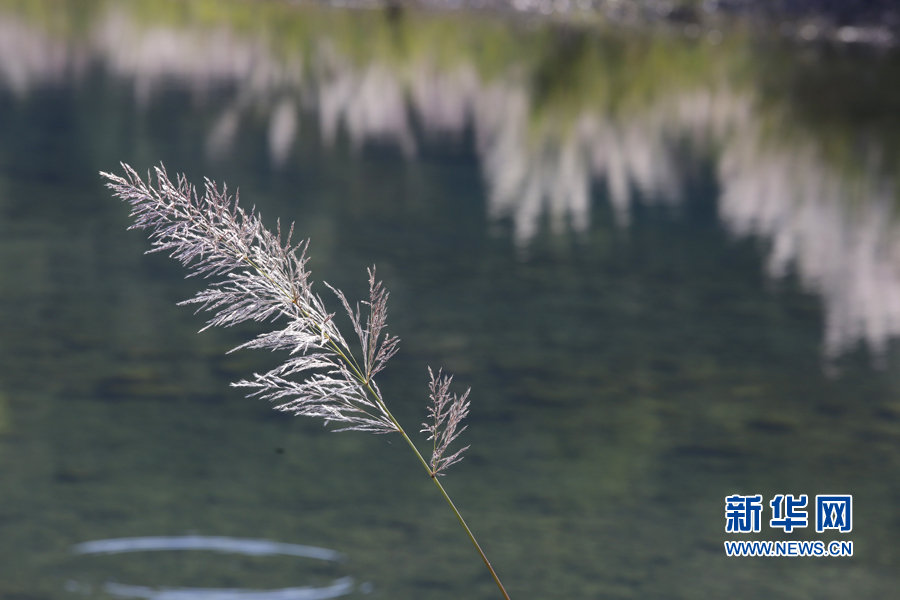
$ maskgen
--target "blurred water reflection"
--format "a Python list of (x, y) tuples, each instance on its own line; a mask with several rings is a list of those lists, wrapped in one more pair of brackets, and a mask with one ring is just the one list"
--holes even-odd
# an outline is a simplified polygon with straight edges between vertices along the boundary
[(26, 94), (36, 86), (61, 83), (67, 76), (83, 71), (88, 55), (83, 49), (72, 47), (65, 39), (59, 39), (40, 28), (31, 26), (15, 15), (3, 15), (0, 19), (0, 76), (3, 86), (20, 95)]
[(801, 137), (790, 144), (773, 144), (765, 135), (760, 124), (751, 122), (725, 146), (718, 167), (722, 188), (719, 211), (723, 222), (735, 235), (757, 235), (769, 241), (767, 272), (774, 277), (782, 277), (794, 268), (805, 287), (821, 295), (825, 305), (824, 349), (827, 356), (834, 357), (864, 341), (876, 356), (883, 356), (890, 339), (900, 334), (900, 222), (896, 214), (896, 180), (870, 171), (859, 177), (845, 178), (820, 159), (815, 138)]
[(417, 152), (416, 122), (427, 137), (462, 137), (471, 126), (488, 192), (488, 218), (512, 221), (516, 243), (526, 249), (548, 215), (553, 232), (579, 234), (590, 227), (593, 186), (601, 184), (620, 224), (627, 226), (633, 201), (677, 205), (685, 199), (684, 151), (691, 147), (699, 160), (712, 160), (722, 189), (718, 212), (724, 225), (738, 237), (752, 235), (767, 241), (769, 274), (775, 279), (795, 270), (806, 288), (823, 296), (826, 312), (823, 353), (831, 359), (863, 342), (876, 355), (883, 355), (890, 339), (900, 334), (900, 243), (894, 211), (896, 180), (874, 169), (848, 174), (822, 157), (815, 136), (792, 125), (788, 113), (761, 104), (753, 87), (738, 85), (712, 71), (701, 82), (666, 86), (647, 100), (624, 110), (608, 111), (602, 98), (587, 97), (575, 112), (552, 104), (536, 108), (533, 79), (516, 60), (486, 78), (466, 57), (448, 64), (429, 53), (412, 53), (392, 62), (374, 51), (362, 61), (346, 54), (325, 30), (307, 39), (308, 57), (298, 52), (276, 55), (265, 36), (249, 36), (224, 24), (194, 27), (140, 23), (134, 14), (114, 5), (92, 21), (88, 37), (80, 41), (60, 40), (14, 15), (0, 18), (0, 79), (20, 96), (35, 86), (82, 75), (88, 61), (101, 61), (110, 72), (133, 82), (137, 102), (145, 104), (172, 82), (188, 88), (200, 101), (214, 90), (231, 89), (233, 99), (208, 130), (206, 146), (210, 159), (229, 155), (243, 121), (268, 113), (269, 155), (274, 166), (289, 161), (299, 126), (300, 106), (315, 112), (322, 137), (332, 143), (343, 127), (355, 149), (371, 142), (394, 144), (411, 159)]

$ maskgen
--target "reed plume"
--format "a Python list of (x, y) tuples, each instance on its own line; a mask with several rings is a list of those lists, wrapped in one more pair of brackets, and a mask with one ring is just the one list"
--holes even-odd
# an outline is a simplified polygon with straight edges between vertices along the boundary
[(431, 433), (428, 439), (434, 441), (430, 467), (433, 475), (445, 475), (441, 471), (461, 460), (463, 452), (470, 446), (464, 447), (448, 457), (442, 457), (449, 446), (466, 427), (457, 430), (458, 425), (468, 414), (469, 403), (467, 398), (471, 390), (469, 389), (460, 397), (449, 394), (449, 387), (453, 376), (442, 376), (441, 370), (435, 378), (430, 366), (429, 373), (431, 378), (430, 389), (430, 397), (432, 404), (429, 408), (429, 415), (432, 419), (432, 424), (423, 423), (423, 427), (421, 431)]
[(182, 174), (172, 184), (163, 165), (155, 168), (156, 186), (149, 173), (146, 182), (128, 165), (123, 163), (124, 177), (102, 172), (114, 194), (131, 205), (135, 222), (130, 228), (149, 229), (153, 247), (149, 252), (167, 251), (189, 269), (188, 277), (219, 278), (182, 304), (193, 304), (213, 314), (204, 328), (232, 325), (247, 321), (286, 320), (284, 328), (264, 333), (230, 351), (249, 348), (289, 351), (289, 358), (277, 368), (231, 385), (250, 389), (249, 394), (279, 403), (274, 408), (339, 424), (338, 432), (350, 430), (401, 434), (441, 492), (480, 555), (504, 597), (510, 599), (493, 568), (437, 477), (448, 467), (462, 459), (467, 446), (445, 457), (449, 446), (466, 427), (458, 427), (469, 411), (468, 390), (461, 397), (449, 393), (452, 378), (431, 372), (429, 416), (433, 423), (422, 425), (433, 443), (432, 459), (427, 462), (390, 411), (374, 378), (398, 349), (399, 338), (386, 334), (388, 293), (369, 269), (369, 300), (352, 306), (342, 291), (324, 283), (334, 293), (348, 316), (361, 351), (357, 355), (343, 336), (319, 295), (313, 292), (311, 276), (306, 267), (309, 240), (292, 244), (293, 224), (284, 237), (279, 220), (274, 234), (264, 227), (256, 208), (246, 212), (240, 205), (237, 192), (232, 200), (225, 187), (207, 179), (202, 197)]

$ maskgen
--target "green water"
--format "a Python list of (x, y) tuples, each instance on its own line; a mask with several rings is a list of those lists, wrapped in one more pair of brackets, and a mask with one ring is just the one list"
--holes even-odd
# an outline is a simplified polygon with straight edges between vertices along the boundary
[[(151, 254), (143, 232), (128, 231), (128, 210), (103, 189), (98, 170), (119, 172), (118, 161), (225, 181), (272, 224), (281, 216), (309, 238), (313, 276), (360, 298), (373, 263), (390, 291), (390, 331), (403, 341), (379, 383), (397, 419), (411, 432), (425, 419), (428, 365), (454, 373), (460, 390), (473, 387), (465, 459), (443, 480), (514, 598), (888, 598), (900, 584), (900, 356), (900, 240), (897, 215), (897, 60), (890, 50), (789, 44), (732, 26), (719, 44), (684, 37), (678, 28), (621, 31), (598, 25), (581, 28), (479, 15), (325, 11), (268, 3), (253, 11), (241, 2), (208, 3), (0, 3), (0, 205), (0, 600), (29, 600), (116, 597), (101, 591), (105, 581), (141, 586), (264, 589), (325, 584), (349, 575), (371, 598), (498, 598), (492, 579), (420, 466), (398, 437), (330, 432), (318, 422), (285, 416), (227, 386), (280, 360), (266, 353), (226, 353), (262, 326), (198, 333), (204, 317), (176, 304), (201, 289), (171, 259)], [(349, 556), (346, 564), (197, 552), (75, 556), (70, 548), (89, 539), (193, 535), (263, 539), (331, 548)], [(785, 535), (767, 526), (774, 494), (853, 494), (853, 531), (816, 533), (813, 526)], [(724, 540), (852, 540), (853, 558), (728, 558)], [(724, 498), (732, 493), (764, 495), (764, 527), (760, 534), (725, 534)]]

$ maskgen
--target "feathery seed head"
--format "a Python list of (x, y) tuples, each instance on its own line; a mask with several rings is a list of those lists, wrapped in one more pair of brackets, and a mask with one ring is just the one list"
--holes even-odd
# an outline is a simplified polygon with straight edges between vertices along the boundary
[[(212, 181), (206, 179), (203, 197), (181, 174), (173, 185), (162, 165), (155, 169), (156, 186), (148, 173), (146, 183), (129, 165), (123, 164), (125, 178), (102, 172), (114, 194), (132, 205), (133, 228), (149, 229), (154, 248), (150, 252), (167, 251), (189, 269), (189, 276), (222, 277), (185, 302), (214, 313), (205, 326), (229, 326), (249, 320), (262, 321), (284, 317), (287, 323), (282, 329), (264, 333), (237, 347), (289, 351), (292, 357), (273, 370), (233, 384), (253, 390), (249, 394), (282, 403), (276, 409), (346, 424), (342, 429), (384, 433), (400, 431), (371, 378), (397, 350), (398, 338), (382, 334), (387, 315), (387, 294), (375, 279), (374, 269), (369, 271), (370, 294), (369, 313), (363, 325), (358, 307), (354, 312), (342, 292), (331, 287), (346, 309), (362, 349), (362, 362), (358, 362), (320, 297), (312, 291), (310, 272), (306, 269), (308, 240), (292, 246), (293, 223), (283, 243), (280, 221), (274, 234), (265, 228), (255, 208), (245, 213), (236, 194), (232, 201), (223, 185), (221, 189)], [(306, 378), (300, 381), (289, 377), (303, 373)]]

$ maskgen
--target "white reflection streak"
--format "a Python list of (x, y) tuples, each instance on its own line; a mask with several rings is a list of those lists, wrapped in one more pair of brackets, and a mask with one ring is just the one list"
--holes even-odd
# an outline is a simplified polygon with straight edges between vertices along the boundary
[(213, 159), (218, 159), (226, 156), (231, 152), (240, 124), (240, 111), (235, 107), (230, 107), (219, 116), (209, 133), (206, 142), (206, 152), (209, 157)]
[(78, 74), (87, 64), (86, 53), (51, 37), (43, 32), (29, 26), (22, 20), (12, 17), (4, 16), (0, 21), (0, 81), (21, 97), (38, 85), (61, 83), (69, 73)]
[[(343, 563), (346, 559), (345, 554), (325, 548), (277, 542), (266, 540), (192, 535), (188, 536), (121, 538), (90, 541), (78, 544), (71, 549), (74, 554), (114, 554), (151, 551), (207, 550), (256, 556), (284, 555), (310, 558)], [(104, 591), (112, 595), (129, 598), (144, 598), (148, 600), (321, 600), (346, 595), (354, 592), (354, 581), (351, 576), (335, 580), (330, 586), (320, 587), (310, 586), (264, 590), (212, 588), (154, 588), (108, 582), (104, 584)], [(70, 582), (69, 587), (76, 590), (82, 587), (76, 582)]]
[(467, 65), (443, 72), (431, 66), (423, 65), (415, 69), (410, 85), (411, 101), (427, 134), (434, 136), (443, 135), (457, 136), (463, 133), (471, 120), (476, 97), (483, 87), (473, 67)]
[(358, 72), (349, 67), (338, 69), (320, 82), (318, 102), (323, 139), (330, 144), (334, 142), (341, 122), (345, 124), (353, 147), (358, 149), (367, 141), (396, 143), (408, 157), (416, 152), (416, 143), (407, 115), (407, 104), (404, 87), (398, 76), (388, 67), (374, 64)]
[(321, 600), (339, 597), (352, 593), (354, 589), (353, 578), (345, 577), (334, 581), (329, 587), (303, 587), (266, 590), (198, 588), (168, 588), (156, 589), (143, 586), (137, 586), (114, 583), (106, 583), (103, 587), (106, 592), (112, 595), (129, 598), (144, 598), (148, 600)]
[(890, 338), (900, 336), (900, 226), (892, 212), (894, 194), (892, 182), (872, 176), (861, 182), (848, 182), (818, 161), (813, 140), (795, 142), (789, 150), (767, 147), (760, 134), (744, 129), (741, 137), (728, 147), (721, 160), (719, 169), (723, 187), (719, 208), (723, 221), (738, 235), (759, 235), (772, 241), (767, 268), (772, 277), (782, 277), (794, 266), (805, 288), (821, 294), (825, 303), (824, 352), (829, 359), (852, 349), (862, 339), (876, 356), (884, 355)]
[(289, 157), (294, 140), (298, 129), (297, 110), (293, 101), (286, 98), (279, 103), (272, 113), (269, 126), (268, 137), (270, 155), (274, 164), (279, 167), (284, 165)]
[(161, 536), (156, 537), (120, 538), (83, 542), (73, 547), (72, 552), (76, 554), (113, 554), (144, 551), (195, 550), (208, 550), (257, 556), (284, 555), (313, 558), (329, 561), (343, 561), (347, 558), (341, 553), (326, 548), (276, 542), (264, 540), (209, 536)]
[(136, 97), (141, 105), (148, 103), (154, 92), (173, 80), (187, 86), (201, 97), (217, 85), (236, 84), (245, 92), (256, 89), (268, 93), (271, 89), (286, 85), (298, 86), (302, 79), (302, 69), (299, 61), (276, 61), (261, 40), (246, 41), (235, 36), (231, 30), (223, 26), (215, 28), (176, 29), (171, 27), (139, 27), (124, 10), (113, 8), (99, 21), (92, 36), (93, 51), (104, 58), (109, 69), (115, 74), (133, 78)]
[(523, 243), (531, 240), (537, 232), (540, 217), (543, 211), (544, 179), (550, 167), (546, 163), (540, 164), (532, 155), (535, 150), (530, 144), (527, 128), (529, 104), (526, 90), (522, 87), (495, 84), (484, 88), (477, 103), (476, 122), (476, 139), (488, 190), (488, 215), (493, 220), (506, 217), (512, 217), (515, 239)]

